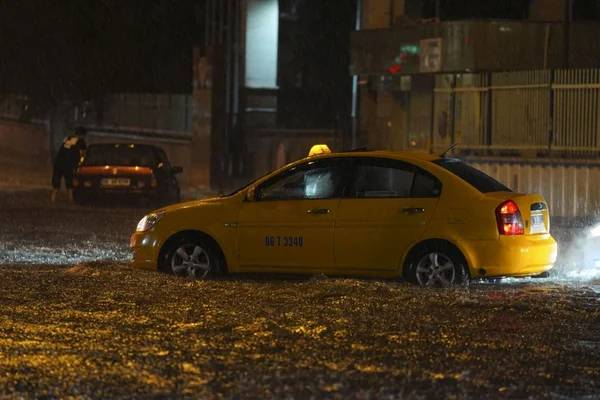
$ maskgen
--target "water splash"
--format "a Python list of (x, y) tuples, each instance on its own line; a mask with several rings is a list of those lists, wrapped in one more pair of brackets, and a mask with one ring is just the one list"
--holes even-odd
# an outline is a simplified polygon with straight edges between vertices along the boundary
[(594, 224), (589, 226), (585, 226), (576, 230), (570, 239), (566, 240), (559, 240), (559, 256), (553, 274), (557, 279), (564, 280), (585, 282), (600, 281), (600, 224)]

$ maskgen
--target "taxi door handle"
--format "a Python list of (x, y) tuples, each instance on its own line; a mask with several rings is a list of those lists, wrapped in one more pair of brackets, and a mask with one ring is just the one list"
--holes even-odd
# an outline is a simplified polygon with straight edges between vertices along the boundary
[(416, 207), (410, 207), (408, 208), (403, 208), (402, 211), (403, 213), (410, 214), (418, 214), (426, 212), (424, 208)]
[(310, 209), (305, 212), (308, 214), (318, 215), (323, 214), (327, 214), (331, 213), (331, 210), (327, 208), (317, 208), (313, 209)]

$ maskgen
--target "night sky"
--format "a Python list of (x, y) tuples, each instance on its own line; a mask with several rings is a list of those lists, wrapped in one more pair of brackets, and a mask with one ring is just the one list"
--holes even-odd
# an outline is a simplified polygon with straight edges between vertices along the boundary
[(111, 0), (82, 1), (78, 0), (47, 1), (43, 0), (9, 0), (0, 2), (0, 50), (2, 57), (0, 68), (0, 91), (30, 93), (42, 98), (53, 98), (67, 96), (74, 98), (90, 98), (108, 91), (187, 92), (191, 89), (191, 49), (198, 31), (195, 21), (195, 0), (137, 0), (133, 1)]
[[(0, 93), (26, 93), (42, 103), (64, 98), (79, 99), (96, 98), (111, 92), (157, 92), (186, 93), (191, 90), (191, 58), (193, 44), (202, 42), (201, 0), (0, 0)], [(355, 0), (281, 0), (282, 13), (296, 7), (299, 19), (281, 19), (280, 42), (286, 45), (280, 49), (280, 75), (282, 114), (294, 114), (305, 98), (314, 99), (316, 91), (326, 94), (319, 105), (310, 99), (304, 111), (312, 113), (331, 107), (331, 103), (348, 100), (349, 33), (354, 24)], [(527, 18), (530, 0), (507, 0), (490, 2), (477, 0), (440, 0), (441, 19), (480, 18)], [(600, 13), (600, 0), (574, 0), (574, 19), (596, 19)], [(407, 12), (415, 18), (431, 18), (435, 10), (435, 0), (407, 0)], [(341, 111), (327, 110), (325, 119)], [(348, 105), (341, 106), (345, 114)], [(302, 82), (302, 88), (298, 87), (296, 82)]]

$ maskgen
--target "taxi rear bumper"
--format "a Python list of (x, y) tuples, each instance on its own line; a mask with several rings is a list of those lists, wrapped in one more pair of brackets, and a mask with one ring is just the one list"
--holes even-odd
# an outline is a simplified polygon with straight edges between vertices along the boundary
[(557, 253), (557, 243), (549, 233), (541, 235), (503, 236), (495, 240), (467, 241), (465, 245), (470, 267), (471, 277), (533, 276), (541, 274), (551, 269), (556, 261)]

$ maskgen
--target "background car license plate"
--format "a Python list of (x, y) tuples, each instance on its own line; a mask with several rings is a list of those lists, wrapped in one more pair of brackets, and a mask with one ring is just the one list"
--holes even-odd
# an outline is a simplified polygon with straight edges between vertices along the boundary
[(544, 215), (542, 214), (532, 214), (531, 217), (531, 224), (530, 233), (542, 233), (546, 232), (546, 228), (544, 220)]
[(130, 179), (128, 178), (105, 178), (101, 180), (101, 185), (104, 187), (126, 187), (130, 185)]

